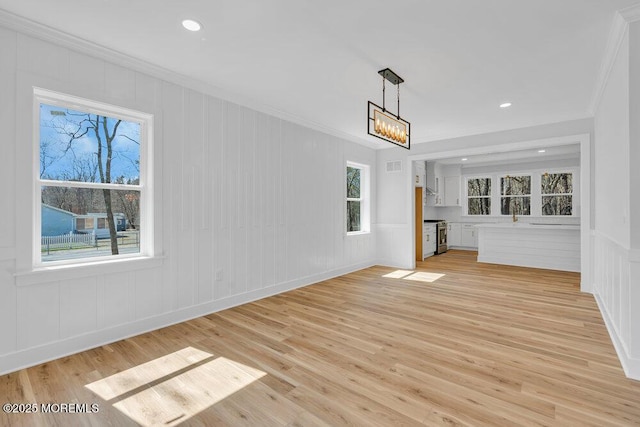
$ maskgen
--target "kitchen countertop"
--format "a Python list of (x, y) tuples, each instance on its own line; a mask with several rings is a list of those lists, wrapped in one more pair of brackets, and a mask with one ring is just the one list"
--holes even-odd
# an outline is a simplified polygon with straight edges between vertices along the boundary
[(536, 230), (541, 229), (566, 230), (573, 230), (580, 231), (580, 225), (576, 224), (554, 224), (532, 223), (511, 223), (486, 223), (474, 224), (478, 228), (487, 228), (510, 229)]

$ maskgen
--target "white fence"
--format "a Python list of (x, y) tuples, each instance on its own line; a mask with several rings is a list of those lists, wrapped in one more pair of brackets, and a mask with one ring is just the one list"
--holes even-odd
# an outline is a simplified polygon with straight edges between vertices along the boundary
[(72, 249), (82, 247), (92, 247), (96, 246), (96, 238), (95, 233), (87, 234), (73, 234), (68, 234), (57, 236), (42, 236), (41, 238), (42, 252), (46, 251), (49, 254), (50, 249)]

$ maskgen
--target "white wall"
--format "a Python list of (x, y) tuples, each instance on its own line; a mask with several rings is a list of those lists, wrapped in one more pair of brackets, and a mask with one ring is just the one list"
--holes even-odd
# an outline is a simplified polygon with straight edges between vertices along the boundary
[(593, 234), (594, 293), (627, 376), (640, 380), (640, 287), (640, 239), (635, 238), (632, 231), (640, 227), (640, 176), (638, 165), (640, 161), (640, 134), (638, 126), (640, 97), (640, 22), (634, 22), (629, 25), (622, 38), (596, 112), (595, 121), (596, 225)]
[[(376, 222), (376, 155), (373, 150), (248, 109), (133, 69), (0, 27), (0, 118), (2, 159), (0, 195), (6, 206), (0, 226), (0, 373), (6, 372), (228, 307), (371, 265), (375, 262), (376, 234), (344, 236), (345, 162), (349, 160), (372, 166), (372, 222)], [(40, 87), (155, 114), (155, 247), (162, 258), (148, 263), (125, 263), (53, 273), (24, 274), (31, 264), (29, 259), (32, 200), (32, 86)]]

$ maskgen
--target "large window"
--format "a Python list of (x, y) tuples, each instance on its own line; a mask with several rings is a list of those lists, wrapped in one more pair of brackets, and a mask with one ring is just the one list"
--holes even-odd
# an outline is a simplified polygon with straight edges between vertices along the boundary
[(573, 213), (573, 173), (543, 173), (541, 177), (542, 211), (542, 215), (549, 216), (571, 216)]
[(484, 177), (480, 178), (467, 178), (467, 215), (491, 215), (491, 177)]
[(42, 90), (35, 89), (37, 116), (36, 130), (39, 168), (36, 180), (36, 209), (37, 227), (34, 255), (36, 264), (77, 262), (98, 257), (127, 257), (152, 254), (150, 183), (149, 177), (151, 116), (133, 111)]
[(368, 166), (349, 162), (348, 161), (346, 169), (346, 230), (348, 234), (360, 233), (369, 231), (369, 171)]
[(508, 175), (500, 178), (501, 212), (502, 215), (531, 215), (531, 175), (512, 176)]

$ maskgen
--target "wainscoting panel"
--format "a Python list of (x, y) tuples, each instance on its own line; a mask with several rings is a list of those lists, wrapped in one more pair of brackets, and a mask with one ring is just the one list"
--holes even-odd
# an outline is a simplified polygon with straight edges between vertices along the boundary
[(640, 278), (640, 263), (635, 258), (630, 250), (623, 247), (601, 233), (594, 231), (592, 235), (593, 259), (593, 284), (594, 294), (625, 372), (629, 377), (640, 380), (640, 332), (637, 326), (640, 322), (640, 309), (631, 306), (633, 301), (638, 301)]

